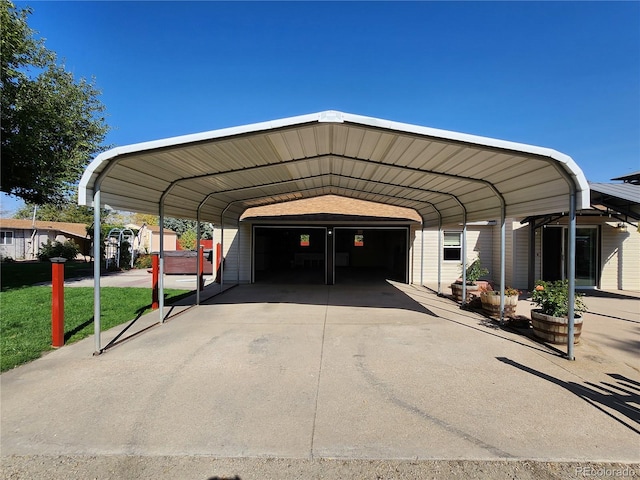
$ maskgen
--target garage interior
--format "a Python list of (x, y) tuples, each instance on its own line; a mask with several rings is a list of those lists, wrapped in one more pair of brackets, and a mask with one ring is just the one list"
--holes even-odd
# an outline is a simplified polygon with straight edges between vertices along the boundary
[(389, 280), (408, 283), (408, 227), (358, 226), (337, 226), (331, 224), (320, 226), (284, 225), (253, 226), (253, 252), (254, 282), (259, 283), (302, 284), (334, 284), (374, 283)]

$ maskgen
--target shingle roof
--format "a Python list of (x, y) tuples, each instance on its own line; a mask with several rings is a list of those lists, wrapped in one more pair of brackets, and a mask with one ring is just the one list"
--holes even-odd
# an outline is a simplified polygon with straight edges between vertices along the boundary
[[(35, 221), (35, 228), (38, 230), (49, 230), (58, 231), (75, 237), (86, 238), (87, 236), (87, 225), (80, 223), (61, 222), (41, 221)], [(31, 219), (8, 219), (0, 218), (0, 228), (7, 229), (20, 229), (31, 230), (34, 225)]]

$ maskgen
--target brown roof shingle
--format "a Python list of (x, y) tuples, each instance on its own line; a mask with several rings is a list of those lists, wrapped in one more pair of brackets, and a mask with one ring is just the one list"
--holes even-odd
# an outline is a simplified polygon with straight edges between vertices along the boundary
[[(83, 238), (87, 237), (87, 225), (80, 223), (61, 222), (41, 221), (35, 221), (35, 228), (38, 230), (52, 230), (57, 231), (77, 237)], [(30, 230), (34, 227), (32, 220), (26, 219), (10, 219), (0, 218), (0, 228), (5, 229), (17, 229)]]

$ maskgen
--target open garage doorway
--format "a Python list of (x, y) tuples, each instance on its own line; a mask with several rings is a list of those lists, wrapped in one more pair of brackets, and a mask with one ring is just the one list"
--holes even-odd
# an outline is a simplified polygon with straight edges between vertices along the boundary
[(326, 235), (327, 229), (323, 227), (300, 227), (254, 226), (254, 282), (258, 283), (309, 284), (327, 284), (326, 269), (327, 260)]
[(385, 227), (380, 228), (338, 227), (334, 229), (335, 273), (335, 283), (365, 283), (391, 280), (408, 283), (408, 228), (404, 227), (393, 228)]

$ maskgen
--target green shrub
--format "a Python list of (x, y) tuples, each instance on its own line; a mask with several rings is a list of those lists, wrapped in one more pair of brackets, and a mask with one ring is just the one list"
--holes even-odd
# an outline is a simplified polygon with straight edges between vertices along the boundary
[[(543, 314), (558, 317), (565, 317), (568, 315), (569, 303), (569, 295), (568, 280), (559, 280), (554, 282), (537, 281), (536, 286), (532, 294), (532, 300), (541, 310)], [(581, 298), (583, 294), (575, 293), (574, 312), (577, 314), (588, 311), (586, 307)]]
[(50, 239), (46, 243), (42, 243), (40, 250), (37, 256), (40, 261), (45, 261), (55, 257), (62, 257), (72, 261), (80, 252), (80, 247), (75, 242), (68, 240), (63, 243), (56, 241), (52, 243)]
[(120, 245), (120, 256), (119, 263), (120, 269), (127, 270), (131, 269), (131, 253), (130, 248), (131, 246), (129, 242), (123, 240)]
[(182, 234), (178, 240), (178, 242), (182, 250), (196, 250), (196, 245), (197, 235), (195, 231), (191, 230), (187, 230)]
[(134, 263), (134, 268), (139, 269), (148, 269), (152, 267), (152, 255), (148, 254), (140, 254), (136, 259)]
[(467, 268), (466, 273), (466, 280), (467, 284), (475, 284), (479, 278), (489, 273), (489, 270), (483, 267), (479, 257), (471, 263)]

